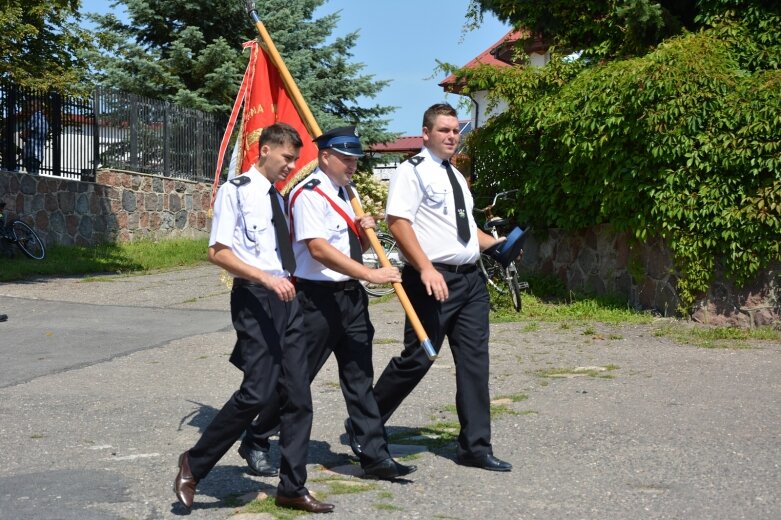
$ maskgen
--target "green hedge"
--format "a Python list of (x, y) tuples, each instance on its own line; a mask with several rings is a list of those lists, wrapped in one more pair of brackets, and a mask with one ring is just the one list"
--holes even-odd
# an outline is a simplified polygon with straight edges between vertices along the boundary
[(477, 197), (485, 198), (499, 189), (520, 188), (519, 203), (512, 209), (517, 220), (540, 226), (575, 230), (607, 222), (641, 240), (661, 235), (670, 246), (680, 275), (678, 292), (686, 308), (713, 278), (717, 257), (739, 285), (780, 257), (781, 214), (781, 72), (778, 67), (781, 29), (752, 35), (746, 27), (731, 21), (716, 28), (671, 39), (643, 57), (594, 65), (555, 59), (544, 69), (518, 68), (492, 69), (485, 67), (464, 74), (470, 90), (491, 89), (495, 98), (507, 102), (510, 108), (471, 135), (468, 144), (475, 163)]

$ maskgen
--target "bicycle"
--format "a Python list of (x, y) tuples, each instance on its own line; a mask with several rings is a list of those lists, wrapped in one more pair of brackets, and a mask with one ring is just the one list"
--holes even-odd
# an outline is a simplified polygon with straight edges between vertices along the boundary
[[(506, 267), (484, 251), (480, 256), (478, 263), (479, 267), (485, 276), (488, 284), (501, 294), (509, 292), (515, 309), (520, 313), (522, 306), (521, 291), (529, 288), (528, 282), (519, 281), (516, 260), (512, 259)], [(511, 190), (497, 193), (490, 205), (477, 211), (485, 214), (485, 221), (482, 228), (497, 240), (499, 236), (498, 229), (505, 227), (508, 223), (507, 219), (494, 216), (493, 210), (499, 200), (519, 190)]]
[[(403, 264), (400, 258), (400, 252), (395, 240), (391, 234), (378, 231), (376, 235), (389, 261), (392, 265), (401, 269)], [(362, 279), (361, 283), (368, 294), (377, 297), (393, 293), (395, 291), (392, 284), (375, 284)], [(372, 247), (363, 253), (363, 264), (373, 269), (381, 267), (378, 256)]]
[(5, 207), (5, 203), (0, 201), (0, 238), (18, 246), (26, 256), (36, 260), (42, 260), (45, 256), (45, 248), (43, 243), (30, 226), (18, 219), (10, 220), (6, 220), (3, 211)]

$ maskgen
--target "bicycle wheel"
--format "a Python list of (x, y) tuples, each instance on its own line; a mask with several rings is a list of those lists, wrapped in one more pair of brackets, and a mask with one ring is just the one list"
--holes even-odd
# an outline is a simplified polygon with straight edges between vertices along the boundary
[[(393, 237), (383, 233), (378, 233), (378, 239), (390, 263), (400, 269), (402, 267), (398, 248)], [(365, 281), (361, 281), (364, 288), (369, 295), (377, 297), (393, 293), (394, 291), (392, 284), (376, 284)], [(378, 257), (372, 247), (363, 254), (363, 264), (373, 269), (381, 267)]]
[(45, 254), (45, 248), (42, 242), (37, 235), (28, 225), (21, 221), (15, 220), (12, 224), (12, 231), (18, 245), (25, 255), (33, 259), (40, 260), (44, 258)]
[(499, 293), (504, 293), (506, 290), (505, 286), (504, 269), (500, 263), (490, 256), (481, 253), (480, 261), (482, 270), (487, 279), (487, 283)]
[(521, 298), (520, 285), (518, 279), (517, 270), (512, 263), (505, 271), (506, 275), (506, 281), (515, 310), (520, 312), (522, 307), (522, 302)]

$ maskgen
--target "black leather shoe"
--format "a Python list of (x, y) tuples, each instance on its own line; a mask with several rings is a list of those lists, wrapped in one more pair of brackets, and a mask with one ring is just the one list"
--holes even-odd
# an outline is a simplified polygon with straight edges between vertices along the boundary
[(0, 314), (0, 322), (4, 322), (8, 320), (8, 316), (5, 314)]
[(348, 416), (344, 423), (345, 430), (348, 438), (349, 444), (351, 448), (355, 455), (359, 457), (363, 453), (362, 448), (360, 444), (357, 439), (356, 435), (352, 426), (351, 420)]
[(179, 471), (174, 481), (173, 488), (179, 502), (189, 510), (192, 506), (194, 498), (197, 482), (194, 478), (190, 470), (188, 452), (184, 452), (179, 459)]
[(334, 505), (332, 504), (321, 502), (317, 500), (309, 494), (296, 497), (289, 497), (277, 495), (275, 500), (275, 504), (280, 507), (302, 510), (311, 513), (331, 513), (334, 509)]
[(252, 473), (259, 476), (276, 476), (278, 473), (278, 468), (274, 466), (267, 451), (249, 448), (246, 444), (241, 444), (238, 450), (239, 455), (245, 460)]
[(491, 471), (507, 472), (511, 471), (512, 467), (510, 463), (498, 459), (491, 454), (486, 454), (479, 457), (460, 457), (457, 459), (457, 463), (464, 466), (475, 467)]
[(407, 466), (399, 463), (391, 458), (387, 458), (378, 462), (368, 465), (363, 468), (365, 477), (377, 479), (390, 480), (407, 475), (416, 471), (417, 467), (413, 465)]

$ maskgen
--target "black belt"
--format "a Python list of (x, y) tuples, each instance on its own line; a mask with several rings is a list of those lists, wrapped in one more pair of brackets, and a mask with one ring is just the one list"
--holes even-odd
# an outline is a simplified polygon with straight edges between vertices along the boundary
[(474, 271), (478, 268), (476, 263), (456, 265), (435, 262), (431, 264), (438, 270), (450, 272), (455, 273), (468, 273)]
[(261, 285), (263, 284), (238, 277), (233, 278), (233, 287), (265, 287)]
[(361, 285), (359, 281), (354, 279), (343, 281), (328, 281), (312, 280), (297, 278), (295, 283), (299, 286), (308, 286), (306, 285), (334, 291), (343, 291), (356, 290), (361, 288)]

